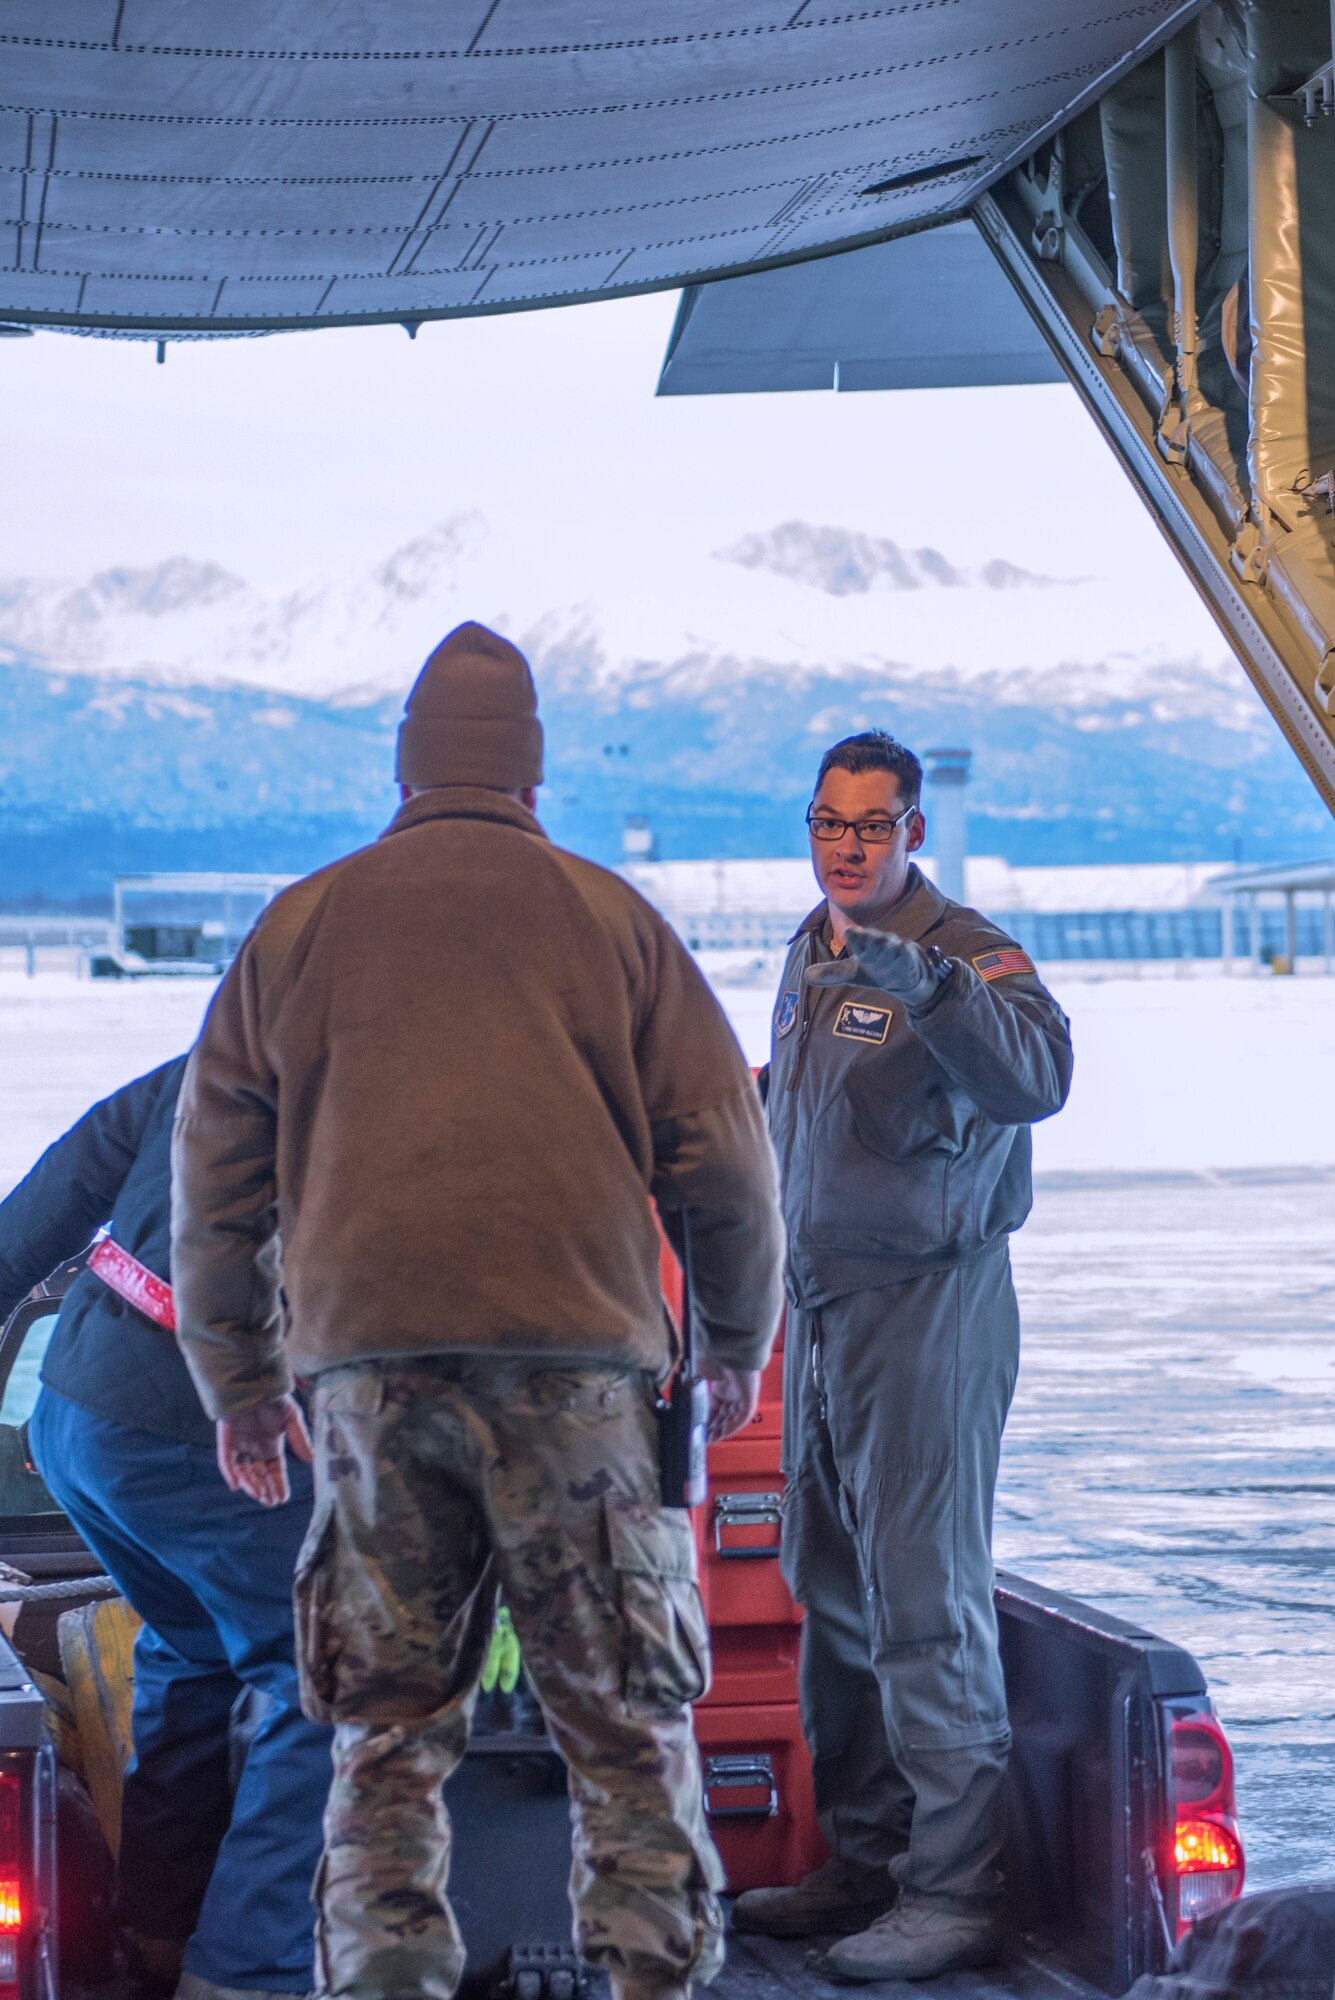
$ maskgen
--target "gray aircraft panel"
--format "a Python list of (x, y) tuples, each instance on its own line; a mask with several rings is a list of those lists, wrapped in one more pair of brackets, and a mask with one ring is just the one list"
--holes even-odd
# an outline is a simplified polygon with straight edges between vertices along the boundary
[(658, 386), (660, 396), (821, 389), (870, 390), (1063, 381), (1064, 373), (972, 223), (965, 222), (817, 261), (690, 288), (683, 297)]
[(9, 0), (0, 23), (0, 320), (149, 333), (207, 333), (494, 310), (677, 285), (860, 244), (961, 212), (980, 190), (1197, 9), (1198, 0), (913, 0), (857, 7), (770, 0), (383, 0), (118, 0)]

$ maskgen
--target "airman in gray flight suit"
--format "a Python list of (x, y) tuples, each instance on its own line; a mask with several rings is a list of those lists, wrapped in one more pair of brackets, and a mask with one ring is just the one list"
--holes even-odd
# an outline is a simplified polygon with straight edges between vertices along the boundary
[(819, 1965), (841, 1979), (919, 1978), (992, 1961), (1004, 1941), (999, 1861), (1009, 1729), (993, 1599), (992, 1511), (1001, 1437), (1017, 1374), (1019, 1327), (1007, 1242), (1031, 1208), (1030, 1124), (1060, 1109), (1073, 1063), (1067, 1020), (1023, 953), (986, 918), (945, 898), (910, 860), (924, 839), (918, 759), (876, 730), (838, 744), (824, 758), (808, 820), (815, 873), (826, 897), (793, 938), (776, 1005), (768, 1080), (768, 1119), (780, 1165), (788, 1238), (783, 1565), (805, 1612), (800, 1692), (820, 1818), (833, 1858), (795, 1887), (748, 1891), (735, 1905), (736, 1927), (780, 1936), (844, 1932)]

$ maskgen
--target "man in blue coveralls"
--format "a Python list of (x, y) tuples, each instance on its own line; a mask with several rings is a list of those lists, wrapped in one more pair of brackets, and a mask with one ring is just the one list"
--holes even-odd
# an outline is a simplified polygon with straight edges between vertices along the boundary
[[(43, 1390), (27, 1429), (33, 1454), (49, 1491), (144, 1621), (135, 1649), (134, 1754), (125, 1779), (119, 1864), (121, 1916), (142, 1988), (196, 2000), (309, 1993), (313, 1984), (311, 1887), (320, 1853), (322, 1813), (330, 1780), (330, 1730), (305, 1719), (299, 1705), (291, 1600), (294, 1566), (311, 1512), (311, 1472), (305, 1462), (292, 1465), (292, 1498), (269, 1511), (227, 1488), (215, 1462), (214, 1426), (200, 1405), (173, 1334), (169, 1271), (170, 1139), (184, 1056), (125, 1086), (97, 1106), (51, 1147), (0, 1208), (0, 1323), (29, 1290), (111, 1221), (102, 1272), (85, 1270), (67, 1294), (42, 1367)], [(229, 1721), (243, 1687), (268, 1697), (233, 1799), (229, 1787)], [(305, 1429), (294, 1403), (290, 1438), (299, 1453)]]

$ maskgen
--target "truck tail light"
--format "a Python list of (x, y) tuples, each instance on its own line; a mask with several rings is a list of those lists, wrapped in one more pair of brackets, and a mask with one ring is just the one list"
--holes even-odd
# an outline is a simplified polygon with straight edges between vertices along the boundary
[(0, 1774), (0, 2000), (18, 1991), (20, 1973), (19, 1958), (21, 1934), (24, 1922), (23, 1863), (23, 1813), (20, 1775), (14, 1770), (2, 1770)]
[(1169, 1872), (1177, 1887), (1177, 1935), (1181, 1935), (1197, 1920), (1223, 1907), (1241, 1893), (1245, 1874), (1245, 1860), (1236, 1818), (1232, 1753), (1222, 1729), (1212, 1715), (1204, 1713), (1175, 1718), (1171, 1734), (1171, 1761), (1175, 1815), (1172, 1867)]
[(1237, 1832), (1220, 1823), (1195, 1819), (1177, 1822), (1175, 1844), (1179, 1902), (1179, 1933), (1199, 1918), (1216, 1910), (1240, 1894), (1244, 1873), (1244, 1858)]

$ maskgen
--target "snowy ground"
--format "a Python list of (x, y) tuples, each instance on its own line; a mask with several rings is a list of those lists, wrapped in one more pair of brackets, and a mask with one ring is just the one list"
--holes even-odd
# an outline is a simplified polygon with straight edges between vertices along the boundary
[[(1040, 1180), (1034, 1217), (1015, 1245), (1025, 1320), (1025, 1365), (1008, 1435), (998, 1507), (998, 1558), (1012, 1568), (1155, 1627), (1200, 1657), (1235, 1745), (1253, 1885), (1335, 1872), (1335, 1341), (1335, 979), (1222, 978), (1215, 973), (1098, 976), (1056, 967), (1051, 981), (1072, 1018), (1078, 1062), (1070, 1107), (1035, 1134)], [(86, 983), (67, 975), (0, 972), (0, 1195), (93, 1099), (188, 1045), (212, 989), (204, 982)], [(717, 988), (753, 1061), (763, 1060), (774, 986), (728, 983)]]
[[(1038, 1172), (1212, 1169), (1335, 1164), (1335, 980), (1309, 973), (1297, 978), (1239, 975), (1227, 979), (1211, 965), (1162, 966), (1135, 977), (1129, 968), (1110, 969), (1092, 978), (1082, 967), (1048, 967), (1051, 987), (1072, 1019), (1077, 1062), (1071, 1098), (1062, 1115), (1035, 1129), (1035, 1161)], [(777, 964), (766, 986), (719, 984), (717, 989), (752, 1063), (766, 1061)]]
[(213, 986), (213, 981), (162, 980), (126, 982), (80, 980), (72, 974), (41, 974), (31, 980), (16, 971), (0, 971), (0, 1195), (8, 1191), (40, 1152), (98, 1098), (191, 1046)]
[[(1126, 967), (1091, 977), (1083, 968), (1054, 967), (1050, 983), (1073, 1020), (1077, 1068), (1070, 1102), (1061, 1116), (1035, 1129), (1035, 1158), (1039, 1174), (1244, 1169), (1335, 1164), (1335, 978), (1222, 977), (1215, 968), (1153, 968), (1136, 977)], [(0, 1195), (22, 1174), (39, 1151), (97, 1097), (189, 1046), (213, 989), (210, 980), (89, 981), (65, 974), (0, 969)], [(754, 960), (730, 965), (717, 953), (717, 991), (753, 1064), (766, 1060), (777, 965), (762, 984), (729, 984), (727, 972), (746, 977)]]
[(1185, 1645), (1201, 1662), (1237, 1755), (1240, 1807), (1253, 1887), (1335, 1874), (1335, 1237), (1335, 1167), (1218, 1173), (1068, 1174), (1041, 1182), (1033, 1218), (1016, 1240), (1015, 1265), (1024, 1318), (1024, 1362), (1003, 1456), (996, 1538), (998, 1560), (1023, 1575), (1090, 1600)]

